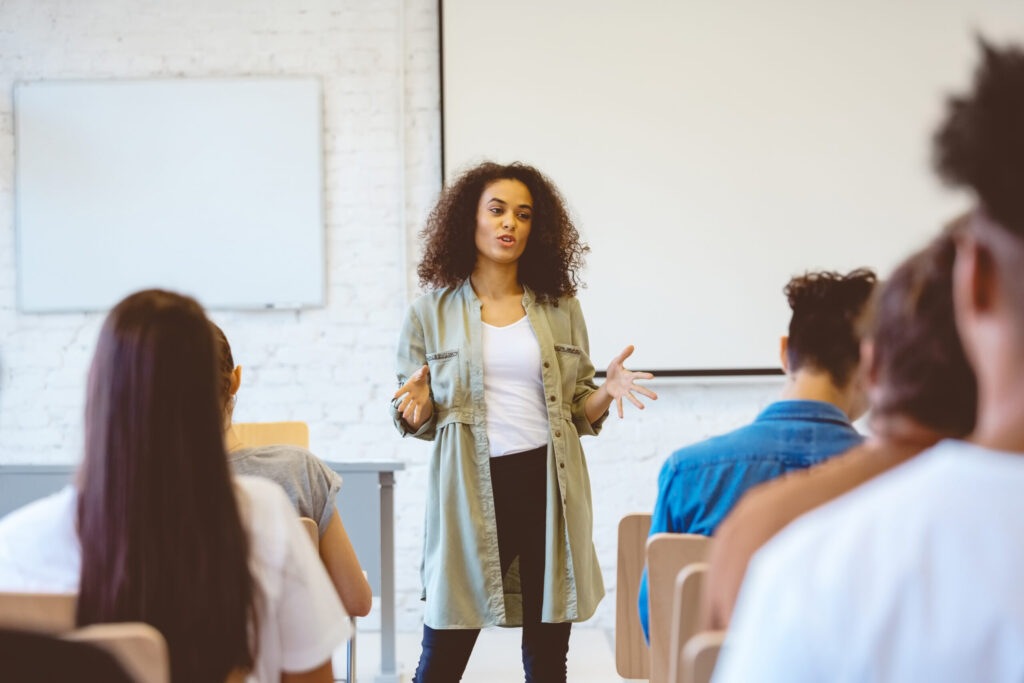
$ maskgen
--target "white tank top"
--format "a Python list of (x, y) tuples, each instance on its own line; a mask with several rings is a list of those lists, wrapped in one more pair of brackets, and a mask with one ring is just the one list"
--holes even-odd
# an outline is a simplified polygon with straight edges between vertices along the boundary
[(483, 375), (488, 437), (491, 458), (531, 450), (548, 444), (549, 425), (541, 371), (541, 358), (538, 340), (526, 316), (508, 326), (498, 327), (483, 322)]

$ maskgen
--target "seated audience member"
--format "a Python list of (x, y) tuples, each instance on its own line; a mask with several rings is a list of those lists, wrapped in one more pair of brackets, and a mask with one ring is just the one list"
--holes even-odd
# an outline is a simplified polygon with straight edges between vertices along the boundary
[(709, 629), (725, 629), (750, 558), (758, 548), (800, 515), (844, 493), (948, 437), (962, 438), (973, 429), (977, 396), (975, 382), (958, 337), (953, 314), (952, 275), (955, 247), (952, 235), (947, 233), (898, 267), (882, 289), (873, 318), (873, 327), (862, 357), (871, 397), (871, 437), (863, 444), (820, 465), (793, 472), (751, 489), (715, 532), (705, 595)]
[(226, 444), (230, 466), (236, 475), (251, 475), (271, 479), (283, 488), (300, 515), (317, 521), (320, 535), (319, 553), (347, 612), (354, 616), (366, 616), (372, 607), (371, 588), (361, 568), (335, 505), (335, 500), (342, 483), (341, 477), (307, 449), (285, 444), (243, 448), (231, 425), (235, 401), (241, 382), (241, 367), (235, 365), (230, 345), (222, 329), (211, 322), (218, 350), (218, 374), (223, 406)]
[[(860, 351), (860, 323), (876, 283), (875, 273), (861, 268), (846, 275), (830, 272), (811, 273), (792, 279), (784, 290), (792, 310), (788, 336), (781, 339), (781, 362), (788, 376), (781, 400), (768, 405), (752, 424), (676, 451), (661, 468), (650, 533), (672, 532), (711, 535), (747, 489), (792, 470), (813, 466), (860, 443), (862, 438), (850, 424), (864, 413), (868, 403), (857, 371)], [(639, 611), (646, 636), (648, 627), (647, 573), (645, 569), (640, 588)]]
[(983, 47), (984, 56), (971, 95), (951, 101), (946, 119), (935, 139), (937, 167), (947, 182), (972, 189), (977, 203), (966, 228), (957, 233), (953, 285), (955, 319), (965, 353), (978, 381), (977, 425), (967, 441), (947, 440), (793, 522), (760, 550), (750, 564), (715, 677), (719, 683), (828, 681), (921, 682), (1024, 681), (1024, 595), (1019, 571), (1024, 562), (1024, 364), (1024, 80), (1024, 49)]
[(214, 372), (217, 350), (204, 310), (191, 298), (150, 289), (127, 297), (110, 312), (101, 331), (88, 378), (85, 427), (85, 454), (75, 485), (17, 510), (0, 521), (0, 591), (78, 593), (76, 624), (141, 621), (158, 628), (168, 643), (173, 682), (223, 682), (232, 671), (246, 671), (251, 681), (332, 682), (331, 654), (352, 632), (346, 613), (289, 500), (279, 486), (262, 478), (230, 476), (223, 439), (221, 403)]

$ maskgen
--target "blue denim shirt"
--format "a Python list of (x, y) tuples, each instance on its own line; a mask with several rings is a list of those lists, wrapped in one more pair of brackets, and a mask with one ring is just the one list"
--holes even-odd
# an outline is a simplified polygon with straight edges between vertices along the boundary
[[(848, 450), (862, 441), (863, 437), (855, 431), (846, 415), (831, 403), (806, 400), (783, 400), (771, 404), (750, 424), (733, 431), (678, 450), (663, 465), (658, 481), (658, 496), (653, 513), (650, 534), (665, 532), (711, 535), (748, 489), (792, 470), (809, 467)], [(648, 585), (646, 568), (641, 583), (638, 602), (641, 622), (648, 640)]]

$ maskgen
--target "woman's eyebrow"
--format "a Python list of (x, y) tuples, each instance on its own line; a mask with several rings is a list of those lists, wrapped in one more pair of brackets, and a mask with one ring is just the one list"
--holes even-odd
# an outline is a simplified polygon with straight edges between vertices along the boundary
[[(508, 203), (502, 199), (495, 197), (493, 197), (488, 200), (488, 203), (493, 202), (497, 202), (503, 205), (508, 205)], [(523, 203), (516, 208), (524, 208), (533, 210), (530, 204)]]

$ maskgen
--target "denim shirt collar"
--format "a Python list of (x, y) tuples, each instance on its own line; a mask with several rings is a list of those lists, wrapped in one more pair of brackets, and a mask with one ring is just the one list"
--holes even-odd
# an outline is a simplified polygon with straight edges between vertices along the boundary
[(756, 422), (779, 420), (807, 420), (838, 423), (843, 425), (852, 426), (847, 415), (834, 405), (823, 401), (809, 400), (780, 400), (769, 405), (756, 417)]

